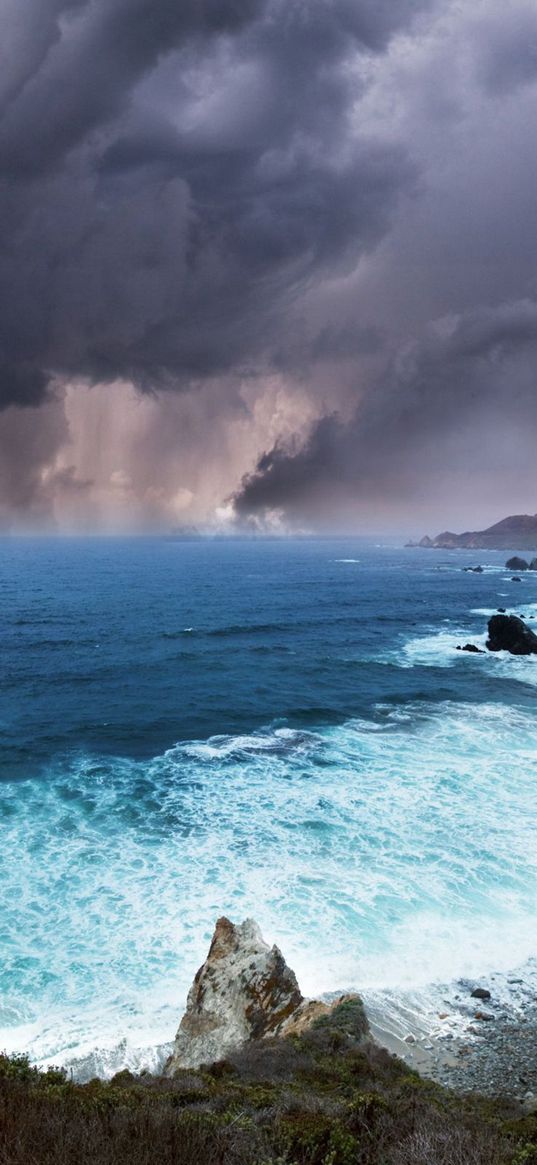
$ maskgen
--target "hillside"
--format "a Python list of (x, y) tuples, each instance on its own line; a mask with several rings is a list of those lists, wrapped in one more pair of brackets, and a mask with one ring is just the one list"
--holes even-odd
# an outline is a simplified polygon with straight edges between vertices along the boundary
[[(521, 1111), (516, 1102), (460, 1097), (418, 1076), (392, 1055), (372, 1044), (358, 1044), (354, 1037), (354, 1007), (343, 1006), (299, 1037), (255, 1042), (209, 1068), (178, 1071), (170, 1078), (121, 1073), (108, 1083), (97, 1080), (79, 1086), (58, 1069), (40, 1073), (23, 1059), (0, 1058), (0, 1160), (3, 1165), (305, 1165), (536, 1165), (537, 1118)], [(361, 1032), (362, 1016), (358, 1010), (358, 1027)]]
[(511, 550), (537, 550), (537, 514), (535, 515), (518, 515), (510, 516), (482, 531), (469, 531), (459, 534), (449, 531), (445, 531), (432, 538), (427, 535), (417, 543), (410, 542), (406, 545), (438, 549), (453, 549), (457, 548)]

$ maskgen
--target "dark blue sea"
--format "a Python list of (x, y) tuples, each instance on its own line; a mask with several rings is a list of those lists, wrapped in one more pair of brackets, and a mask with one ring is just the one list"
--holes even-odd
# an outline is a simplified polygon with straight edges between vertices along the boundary
[[(307, 994), (357, 987), (369, 998), (433, 998), (432, 988), (490, 974), (507, 977), (537, 954), (537, 660), (456, 652), (457, 643), (484, 643), (488, 616), (500, 607), (537, 619), (537, 571), (514, 583), (503, 565), (507, 553), (418, 550), (354, 539), (289, 541), (3, 538), (0, 543), (2, 669), (0, 674), (1, 784), (0, 1047), (27, 1052), (36, 1062), (59, 1062), (107, 1073), (125, 1065), (155, 1067), (173, 1037), (190, 981), (206, 950), (215, 920), (223, 912), (238, 920), (253, 914), (268, 940), (279, 942)], [(480, 576), (461, 568), (481, 562)]]

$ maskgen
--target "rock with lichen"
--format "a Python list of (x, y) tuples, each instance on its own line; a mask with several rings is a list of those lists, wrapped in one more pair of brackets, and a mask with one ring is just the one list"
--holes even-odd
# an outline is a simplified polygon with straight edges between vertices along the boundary
[[(248, 919), (238, 926), (223, 917), (218, 920), (207, 958), (195, 976), (166, 1070), (169, 1075), (178, 1069), (193, 1068), (219, 1061), (246, 1043), (271, 1037), (299, 1034), (331, 1013), (341, 1002), (359, 1001), (358, 996), (344, 996), (329, 1004), (304, 999), (294, 973), (288, 966), (279, 948), (266, 944), (254, 919)], [(364, 1015), (364, 1039), (369, 1031)]]

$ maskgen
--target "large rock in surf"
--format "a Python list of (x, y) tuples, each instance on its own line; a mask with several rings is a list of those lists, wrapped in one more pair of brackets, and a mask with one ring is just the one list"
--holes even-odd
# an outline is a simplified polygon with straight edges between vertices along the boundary
[(529, 564), (525, 559), (517, 556), (513, 556), (505, 563), (506, 569), (519, 572), (523, 572), (531, 568)]
[(518, 617), (513, 615), (497, 614), (490, 619), (488, 625), (488, 639), (486, 645), (489, 651), (498, 651), (505, 650), (515, 655), (524, 655), (537, 654), (537, 637), (531, 629)]
[(301, 1033), (316, 1021), (328, 1016), (342, 1003), (356, 1002), (353, 1008), (354, 1038), (367, 1039), (369, 1028), (359, 996), (342, 996), (331, 1004), (303, 999), (296, 977), (277, 946), (269, 947), (254, 920), (248, 919), (236, 926), (223, 916), (217, 922), (207, 959), (198, 971), (188, 996), (186, 1009), (179, 1026), (172, 1055), (166, 1067), (167, 1074), (171, 1075), (178, 1069), (193, 1068), (220, 1060), (249, 1041)]

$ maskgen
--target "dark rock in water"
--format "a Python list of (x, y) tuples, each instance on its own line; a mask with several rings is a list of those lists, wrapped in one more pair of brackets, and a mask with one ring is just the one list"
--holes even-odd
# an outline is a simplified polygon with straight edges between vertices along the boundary
[(506, 613), (506, 609), (504, 608), (499, 608), (497, 609), (498, 613), (504, 614)]
[(474, 567), (468, 566), (470, 567), (464, 567), (462, 571), (469, 573), (476, 573), (480, 574), (484, 572), (484, 568), (480, 565)]
[(520, 572), (530, 569), (528, 562), (524, 559), (517, 556), (512, 556), (505, 564), (506, 568)]
[(513, 615), (497, 614), (490, 619), (488, 625), (488, 639), (486, 644), (488, 651), (498, 651), (505, 650), (515, 655), (526, 655), (537, 654), (537, 637), (532, 630), (527, 627), (521, 618)]
[(484, 653), (483, 649), (478, 648), (475, 644), (468, 643), (463, 646), (457, 645), (457, 650), (470, 653)]
[(489, 1000), (491, 997), (491, 993), (489, 990), (479, 987), (471, 991), (471, 997), (476, 998), (482, 1000)]
[(516, 582), (520, 582), (522, 581), (520, 577), (516, 576), (513, 576), (511, 580), (511, 581)]

